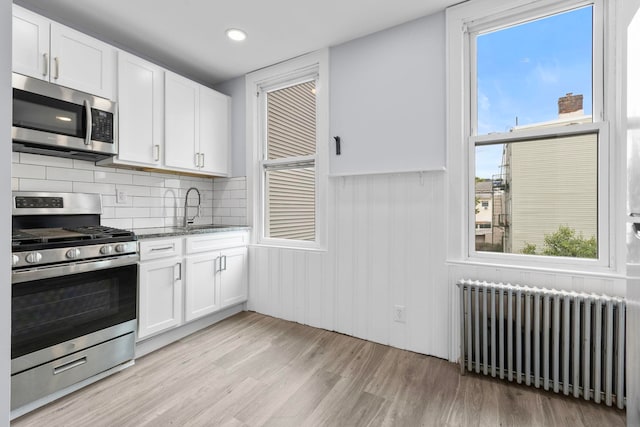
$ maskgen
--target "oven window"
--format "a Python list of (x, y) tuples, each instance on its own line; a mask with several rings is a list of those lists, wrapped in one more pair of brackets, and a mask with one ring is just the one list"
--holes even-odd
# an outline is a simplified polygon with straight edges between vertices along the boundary
[(134, 319), (136, 315), (137, 273), (136, 264), (122, 267), (94, 271), (67, 276), (43, 279), (29, 282), (14, 284), (12, 290), (12, 359), (17, 357)]

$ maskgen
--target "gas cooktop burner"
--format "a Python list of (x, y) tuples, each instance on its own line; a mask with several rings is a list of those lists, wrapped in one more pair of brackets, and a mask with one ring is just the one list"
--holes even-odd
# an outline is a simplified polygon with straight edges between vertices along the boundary
[(112, 243), (137, 239), (132, 231), (97, 225), (85, 226), (64, 228), (60, 227), (56, 228), (39, 228), (14, 230), (12, 234), (12, 249), (17, 251), (51, 248), (70, 246), (79, 246), (98, 243)]

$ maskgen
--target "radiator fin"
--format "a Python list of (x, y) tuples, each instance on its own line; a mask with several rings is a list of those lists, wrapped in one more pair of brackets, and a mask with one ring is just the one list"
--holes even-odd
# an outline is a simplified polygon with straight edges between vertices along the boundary
[(621, 408), (625, 407), (625, 303), (623, 298), (474, 280), (460, 280), (458, 284), (460, 291), (461, 323), (461, 372), (473, 372), (552, 391)]

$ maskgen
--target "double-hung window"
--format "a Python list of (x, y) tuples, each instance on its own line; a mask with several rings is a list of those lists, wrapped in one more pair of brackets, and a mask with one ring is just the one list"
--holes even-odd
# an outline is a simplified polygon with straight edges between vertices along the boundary
[(328, 113), (326, 90), (326, 66), (324, 61), (326, 51), (305, 56), (247, 75), (248, 109), (250, 124), (248, 131), (251, 152), (252, 198), (253, 221), (258, 243), (306, 248), (319, 248), (323, 246), (324, 191), (326, 176), (326, 165), (324, 147), (318, 142), (326, 138)]
[[(603, 2), (596, 1), (518, 2), (520, 6), (494, 10), (489, 16), (477, 10), (460, 27), (463, 51), (461, 67), (462, 85), (462, 120), (459, 124), (463, 131), (459, 158), (467, 161), (467, 245), (469, 257), (479, 259), (487, 258), (536, 263), (546, 260), (555, 263), (592, 263), (609, 266), (609, 127), (605, 110)], [(476, 208), (480, 195), (491, 200), (490, 221), (486, 219), (487, 213)], [(491, 230), (479, 225), (481, 221), (491, 223)], [(487, 6), (498, 2), (484, 1)]]

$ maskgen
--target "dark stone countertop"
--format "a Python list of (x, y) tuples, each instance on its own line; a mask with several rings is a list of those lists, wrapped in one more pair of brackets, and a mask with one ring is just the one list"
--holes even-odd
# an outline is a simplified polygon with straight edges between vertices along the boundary
[(136, 235), (139, 240), (155, 238), (164, 238), (185, 236), (225, 232), (250, 230), (252, 228), (248, 226), (228, 225), (193, 225), (188, 227), (174, 226), (168, 227), (137, 228), (132, 230)]

